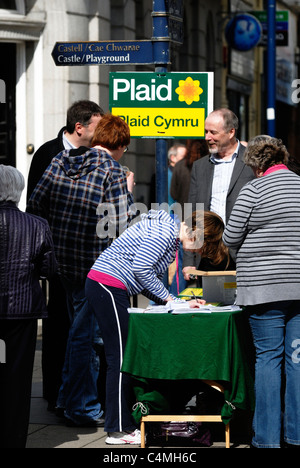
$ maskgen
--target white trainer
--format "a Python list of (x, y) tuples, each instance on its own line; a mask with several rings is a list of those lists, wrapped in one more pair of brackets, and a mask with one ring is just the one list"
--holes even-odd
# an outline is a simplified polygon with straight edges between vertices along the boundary
[(105, 439), (106, 444), (117, 445), (129, 444), (134, 445), (140, 445), (141, 443), (141, 435), (140, 430), (136, 429), (135, 431), (131, 433), (123, 432), (118, 432), (108, 433), (108, 437)]

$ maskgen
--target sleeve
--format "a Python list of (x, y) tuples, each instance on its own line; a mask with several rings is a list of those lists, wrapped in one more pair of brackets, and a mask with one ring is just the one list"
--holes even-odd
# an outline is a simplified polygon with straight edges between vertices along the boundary
[(197, 197), (197, 186), (200, 182), (201, 181), (197, 180), (196, 173), (196, 167), (195, 162), (192, 167), (191, 174), (190, 182), (190, 186), (189, 193), (188, 202), (192, 204), (192, 207), (193, 211), (196, 207)]
[(29, 199), (26, 210), (27, 212), (43, 218), (48, 219), (50, 204), (50, 191), (52, 184), (52, 165), (50, 165), (44, 173), (42, 177), (39, 181)]
[(132, 193), (128, 191), (126, 177), (123, 170), (113, 170), (116, 168), (113, 168), (106, 180), (104, 198), (103, 208), (101, 211), (101, 206), (98, 207), (98, 215), (101, 216), (106, 211), (105, 207), (110, 206), (111, 208), (109, 219), (111, 232), (115, 232), (117, 237), (126, 230), (130, 223), (137, 215), (137, 211), (134, 203), (134, 199)]
[(43, 145), (37, 150), (32, 159), (30, 167), (28, 176), (27, 189), (27, 202), (28, 202), (44, 171), (47, 167), (43, 167), (44, 165), (44, 151), (45, 145)]
[(151, 226), (144, 237), (137, 251), (132, 267), (133, 272), (137, 279), (144, 288), (143, 294), (146, 295), (146, 291), (160, 299), (165, 300), (169, 297), (169, 292), (166, 288), (163, 283), (158, 277), (155, 271), (155, 264), (165, 261), (164, 257), (171, 248), (171, 242), (173, 238), (173, 232), (171, 227), (167, 226), (162, 227), (160, 223)]
[(140, 293), (149, 299), (157, 304), (161, 305), (165, 305), (166, 304), (166, 300), (164, 300), (151, 293), (151, 292), (145, 289)]
[(37, 261), (37, 265), (39, 272), (40, 279), (52, 277), (57, 270), (58, 266), (54, 251), (54, 246), (51, 232), (48, 224), (45, 220), (44, 228), (43, 229), (44, 237), (38, 257)]
[[(194, 210), (196, 206), (197, 198), (197, 183), (199, 183), (199, 181), (197, 182), (195, 166), (195, 164), (193, 164), (191, 172), (190, 187), (189, 192), (188, 203), (192, 204), (192, 210)], [(199, 255), (189, 251), (184, 251), (183, 254), (183, 268), (186, 267), (191, 267), (195, 265), (196, 269), (200, 261), (200, 259)]]
[(64, 149), (62, 141), (62, 135), (63, 131), (62, 130), (57, 138), (52, 140), (45, 143), (39, 148), (37, 150), (33, 156), (30, 167), (28, 176), (27, 189), (27, 203), (29, 199), (42, 176), (44, 172), (50, 164), (53, 158)]
[(170, 193), (173, 200), (177, 201), (178, 199), (178, 166), (175, 165), (172, 176), (171, 181)]
[(249, 222), (251, 218), (252, 212), (255, 205), (255, 201), (257, 197), (257, 192), (254, 186), (250, 182), (244, 186), (241, 190), (235, 203), (228, 222), (223, 234), (223, 240), (225, 244), (231, 249), (238, 250), (242, 244), (246, 236), (249, 229)]

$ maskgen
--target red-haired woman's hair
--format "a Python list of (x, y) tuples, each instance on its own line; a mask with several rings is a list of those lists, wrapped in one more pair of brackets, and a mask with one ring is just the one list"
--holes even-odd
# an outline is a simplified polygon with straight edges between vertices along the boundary
[(94, 135), (92, 142), (92, 146), (100, 145), (110, 150), (115, 150), (121, 147), (128, 146), (130, 142), (130, 131), (129, 127), (125, 121), (121, 118), (117, 116), (110, 114), (105, 114), (101, 119), (98, 124), (95, 130)]

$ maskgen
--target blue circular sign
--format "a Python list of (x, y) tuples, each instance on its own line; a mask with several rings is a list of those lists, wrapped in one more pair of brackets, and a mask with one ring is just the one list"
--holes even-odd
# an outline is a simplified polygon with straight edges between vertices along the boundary
[(241, 51), (248, 51), (255, 47), (260, 41), (262, 34), (262, 28), (261, 24), (258, 19), (251, 15), (246, 13), (244, 14), (238, 14), (227, 23), (225, 30), (225, 36), (228, 43), (232, 48)]

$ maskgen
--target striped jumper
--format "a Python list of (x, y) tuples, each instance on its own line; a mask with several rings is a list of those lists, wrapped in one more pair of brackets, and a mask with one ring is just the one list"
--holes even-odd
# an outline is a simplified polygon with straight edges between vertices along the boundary
[(179, 227), (171, 216), (163, 211), (150, 210), (147, 214), (141, 214), (141, 220), (132, 226), (125, 230), (121, 236), (114, 240), (110, 247), (103, 251), (94, 264), (92, 270), (107, 274), (121, 281), (127, 288), (129, 295), (132, 295), (141, 293), (147, 297), (154, 300), (159, 299), (164, 303), (165, 299), (169, 296), (169, 292), (161, 281), (165, 272), (170, 264), (174, 261), (177, 248), (179, 244)]
[(289, 170), (283, 169), (265, 175), (246, 184), (241, 190), (235, 204), (223, 235), (224, 244), (236, 251), (237, 257), (237, 304), (245, 306), (287, 300), (300, 300), (300, 177)]

